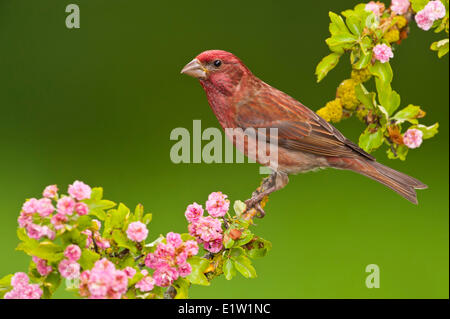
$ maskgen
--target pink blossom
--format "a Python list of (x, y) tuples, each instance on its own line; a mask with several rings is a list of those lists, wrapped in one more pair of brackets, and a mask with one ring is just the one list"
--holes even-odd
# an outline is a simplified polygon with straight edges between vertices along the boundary
[(50, 185), (46, 187), (43, 192), (43, 196), (50, 199), (53, 199), (58, 196), (57, 195), (58, 190), (57, 185)]
[(132, 278), (135, 276), (136, 272), (136, 270), (132, 267), (128, 266), (123, 269), (123, 270), (127, 276), (127, 277), (131, 279)]
[(194, 202), (194, 203), (188, 206), (185, 212), (185, 216), (188, 221), (188, 222), (192, 222), (198, 220), (199, 217), (203, 216), (203, 211), (204, 213), (202, 206)]
[(80, 276), (80, 266), (77, 262), (71, 261), (67, 259), (63, 259), (58, 265), (58, 269), (62, 277), (69, 279), (74, 279)]
[(35, 256), (33, 256), (32, 259), (35, 264), (36, 264), (36, 268), (40, 275), (42, 276), (46, 276), (52, 271), (52, 267), (47, 264), (47, 260), (42, 259)]
[(178, 270), (179, 274), (181, 277), (185, 277), (189, 275), (192, 271), (192, 268), (190, 264), (186, 262), (178, 266)]
[(74, 244), (70, 244), (72, 245), (67, 246), (64, 252), (64, 256), (70, 261), (74, 262), (79, 260), (81, 256), (81, 251), (80, 247)]
[(431, 18), (427, 11), (423, 10), (420, 10), (415, 16), (415, 20), (419, 28), (420, 28), (426, 31), (430, 29), (435, 21), (431, 19)]
[(179, 276), (179, 274), (176, 268), (168, 266), (169, 265), (161, 265), (161, 266), (157, 268), (153, 274), (153, 278), (157, 286), (164, 287), (170, 286)]
[(42, 226), (31, 223), (32, 224), (27, 225), (27, 228), (26, 228), (28, 236), (33, 239), (39, 240), (40, 239), (44, 236), (46, 235), (46, 231), (44, 230)]
[(32, 214), (27, 213), (23, 211), (22, 211), (19, 216), (18, 221), (19, 226), (22, 228), (26, 227), (27, 226), (33, 222), (33, 218)]
[(94, 234), (94, 237), (97, 247), (103, 250), (110, 248), (110, 242), (106, 239), (100, 236), (99, 232), (97, 230)]
[(128, 284), (128, 278), (127, 274), (123, 271), (119, 270), (115, 270), (113, 276), (113, 281), (111, 286), (111, 290), (117, 293), (119, 293), (119, 296), (115, 296), (114, 299), (118, 299), (122, 294), (126, 293)]
[(394, 55), (393, 54), (392, 50), (388, 45), (384, 44), (377, 44), (373, 49), (374, 57), (382, 63), (388, 62), (391, 57), (392, 59)]
[(76, 211), (78, 215), (83, 216), (81, 215), (85, 215), (89, 213), (89, 209), (88, 205), (82, 202), (79, 202), (75, 204), (75, 211)]
[(430, 29), (433, 25), (434, 21), (445, 17), (446, 11), (445, 7), (440, 1), (437, 0), (428, 2), (426, 6), (420, 11), (416, 14), (415, 19), (418, 27), (426, 31)]
[(67, 216), (66, 216), (62, 214), (58, 213), (54, 215), (53, 215), (50, 221), (51, 223), (57, 231), (58, 230), (64, 228), (65, 224), (68, 220)]
[(134, 286), (143, 292), (146, 292), (150, 291), (154, 288), (155, 280), (150, 276), (144, 276), (138, 283)]
[(8, 292), (4, 295), (4, 299), (40, 299), (42, 295), (43, 291), (42, 290), (38, 284), (28, 284), (27, 282), (27, 284), (16, 286), (10, 291)]
[(189, 224), (188, 228), (190, 235), (195, 237), (203, 241), (209, 241), (217, 239), (222, 237), (222, 233), (223, 231), (221, 225), (221, 221), (210, 216), (205, 216), (207, 217), (202, 217), (196, 222)]
[(80, 295), (86, 297), (93, 299), (120, 299), (124, 293), (126, 293), (128, 285), (128, 277), (126, 271), (116, 270), (114, 264), (105, 258), (103, 258), (95, 263), (93, 268), (89, 271), (84, 271), (80, 276)]
[(437, 0), (433, 1), (429, 1), (423, 10), (427, 11), (428, 15), (433, 20), (443, 19), (441, 18), (445, 17), (446, 11), (445, 7), (441, 1)]
[(22, 207), (22, 211), (29, 214), (33, 214), (33, 213), (37, 212), (38, 206), (38, 200), (35, 198), (31, 198), (24, 203)]
[(183, 242), (181, 238), (181, 235), (177, 233), (169, 232), (166, 236), (166, 238), (167, 244), (171, 245), (176, 248), (180, 246)]
[(58, 200), (57, 205), (57, 210), (58, 214), (65, 215), (70, 215), (73, 213), (75, 206), (75, 201), (70, 197), (65, 196)]
[(69, 185), (68, 191), (69, 195), (78, 200), (89, 199), (91, 196), (91, 190), (90, 186), (89, 186), (84, 183), (80, 181), (76, 181), (71, 185)]
[(43, 236), (45, 236), (51, 240), (54, 240), (55, 239), (55, 235), (56, 235), (54, 231), (52, 230), (47, 226), (42, 226), (42, 232)]
[(175, 261), (176, 259), (176, 263), (177, 265), (181, 265), (183, 264), (187, 261), (188, 255), (184, 249), (182, 252), (181, 252), (177, 255)]
[(227, 212), (228, 211), (230, 202), (226, 199), (227, 195), (223, 194), (220, 192), (213, 192), (208, 196), (208, 200), (206, 203), (206, 209), (211, 216), (216, 217), (220, 217), (224, 216)]
[(29, 284), (29, 279), (26, 274), (22, 272), (17, 272), (11, 279), (11, 284), (13, 287), (13, 289), (4, 295), (4, 299), (39, 299), (42, 295), (42, 290), (38, 284)]
[(146, 239), (148, 234), (148, 231), (146, 225), (141, 222), (137, 221), (138, 222), (134, 222), (130, 223), (128, 227), (126, 232), (129, 239), (136, 242), (140, 242)]
[(392, 12), (393, 12), (398, 15), (402, 15), (406, 13), (408, 10), (410, 6), (410, 4), (409, 0), (392, 0), (390, 8), (391, 8)]
[(384, 7), (382, 4), (374, 2), (375, 1), (371, 1), (365, 5), (365, 11), (372, 11), (375, 15), (376, 17), (380, 17), (384, 9)]
[(20, 287), (28, 285), (29, 281), (29, 278), (27, 274), (23, 272), (18, 272), (14, 274), (11, 279), (11, 285), (14, 287)]
[(185, 242), (184, 250), (187, 254), (189, 258), (190, 257), (196, 255), (197, 255), (198, 251), (198, 245), (195, 241), (191, 240), (189, 240)]
[(222, 238), (207, 242), (204, 243), (204, 248), (209, 251), (213, 253), (216, 253), (220, 251), (223, 247), (222, 240)]
[(52, 206), (52, 201), (48, 198), (43, 198), (37, 201), (37, 211), (41, 217), (45, 218), (46, 217), (53, 213), (55, 209), (53, 205)]
[(409, 129), (404, 133), (403, 137), (403, 141), (405, 145), (409, 148), (414, 149), (412, 148), (417, 148), (421, 145), (423, 136), (423, 132), (421, 130), (415, 129)]

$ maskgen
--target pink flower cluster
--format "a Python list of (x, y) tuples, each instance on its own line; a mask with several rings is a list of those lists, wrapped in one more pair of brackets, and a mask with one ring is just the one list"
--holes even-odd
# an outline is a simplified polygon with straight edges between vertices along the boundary
[(62, 277), (69, 279), (74, 279), (80, 277), (80, 266), (77, 262), (81, 256), (81, 249), (76, 245), (72, 244), (72, 245), (67, 246), (64, 252), (64, 256), (67, 258), (61, 261), (58, 266), (58, 269)]
[(216, 217), (223, 217), (228, 211), (230, 203), (227, 199), (227, 195), (223, 194), (220, 192), (212, 192), (208, 197), (208, 199), (206, 203), (206, 209), (211, 216)]
[(432, 27), (435, 20), (442, 19), (446, 14), (446, 10), (444, 5), (438, 0), (428, 2), (426, 6), (420, 11), (416, 14), (415, 18), (416, 24), (417, 22), (418, 27), (426, 31)]
[(80, 285), (79, 292), (81, 296), (90, 298), (91, 299), (119, 299), (126, 293), (128, 286), (128, 273), (124, 270), (117, 270), (112, 262), (108, 261), (105, 257), (95, 263), (94, 267), (90, 270), (83, 271), (80, 276)]
[(158, 286), (163, 287), (170, 286), (179, 277), (187, 277), (192, 271), (191, 265), (187, 261), (188, 258), (197, 254), (198, 252), (198, 246), (196, 242), (192, 240), (185, 241), (184, 243), (179, 233), (169, 232), (166, 236), (166, 243), (159, 243), (154, 253), (147, 254), (145, 261), (145, 265), (150, 268), (155, 269), (153, 276), (154, 283)]
[(46, 276), (52, 271), (52, 267), (48, 265), (47, 260), (42, 259), (35, 256), (33, 256), (32, 259), (35, 264), (36, 264), (36, 268), (38, 272), (41, 276)]
[(409, 0), (392, 0), (390, 8), (392, 11), (393, 12), (398, 15), (402, 15), (406, 13), (408, 10), (410, 6), (410, 4)]
[(203, 244), (204, 248), (209, 251), (215, 253), (221, 250), (222, 246), (223, 233), (221, 220), (213, 217), (223, 217), (228, 211), (230, 203), (227, 199), (227, 195), (223, 194), (220, 192), (213, 192), (208, 197), (206, 204), (206, 208), (210, 216), (203, 216), (204, 211), (201, 205), (194, 203), (188, 206), (185, 212), (185, 216), (189, 223), (188, 227), (189, 233), (197, 239), (198, 244)]
[(144, 241), (147, 237), (148, 233), (148, 230), (145, 224), (141, 222), (137, 221), (138, 222), (134, 222), (130, 223), (128, 227), (126, 232), (129, 239), (133, 241), (138, 242)]
[[(68, 192), (70, 196), (64, 196), (58, 199), (58, 189), (56, 185), (50, 185), (45, 188), (43, 192), (44, 197), (40, 199), (32, 198), (26, 201), (23, 205), (18, 221), (20, 227), (25, 228), (29, 237), (37, 240), (46, 237), (52, 240), (55, 238), (55, 231), (64, 228), (69, 219), (75, 212), (79, 215), (85, 215), (89, 212), (89, 208), (86, 203), (76, 201), (90, 198), (91, 192), (91, 188), (87, 185), (79, 181), (75, 181), (69, 188)], [(42, 223), (40, 224), (34, 223), (38, 218)], [(56, 200), (56, 207), (53, 205), (52, 200)], [(46, 225), (50, 225), (53, 229)]]
[(370, 2), (366, 4), (365, 9), (365, 11), (372, 11), (375, 15), (376, 17), (380, 17), (382, 14), (384, 10), (384, 4), (379, 2), (370, 1)]
[(29, 284), (29, 278), (26, 273), (21, 272), (17, 272), (11, 279), (11, 284), (13, 287), (13, 289), (4, 295), (4, 299), (40, 299), (42, 295), (43, 291), (38, 284)]
[(423, 136), (423, 132), (421, 130), (415, 129), (409, 129), (404, 133), (403, 138), (403, 142), (407, 147), (412, 149), (415, 148), (419, 147), (421, 145)]
[(141, 274), (145, 276), (140, 280), (140, 281), (136, 283), (135, 287), (142, 291), (142, 292), (146, 292), (150, 291), (154, 288), (155, 282), (155, 280), (149, 274), (148, 276), (148, 271), (144, 269), (144, 270), (141, 271)]
[(391, 57), (392, 59), (394, 55), (393, 54), (392, 50), (388, 45), (384, 44), (377, 44), (373, 49), (374, 58), (382, 63), (388, 62)]
[(93, 219), (93, 222), (95, 222), (97, 226), (97, 231), (96, 229), (93, 233), (91, 230), (87, 229), (81, 232), (82, 234), (87, 235), (86, 248), (91, 248), (94, 246), (94, 242), (95, 240), (95, 244), (99, 249), (104, 250), (108, 248), (110, 248), (110, 242), (106, 239), (102, 237), (101, 236), (99, 231), (98, 231), (101, 227), (101, 222), (96, 219)]

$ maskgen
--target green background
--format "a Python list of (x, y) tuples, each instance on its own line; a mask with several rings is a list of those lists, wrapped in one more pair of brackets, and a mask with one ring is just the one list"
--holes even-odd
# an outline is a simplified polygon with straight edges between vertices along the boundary
[[(182, 1), (146, 1), (77, 0), (81, 10), (81, 29), (65, 28), (65, 6), (73, 1), (50, 0), (30, 1), (0, 0), (0, 199), (0, 275), (25, 270), (29, 257), (15, 250), (17, 217), (24, 199), (39, 195), (46, 185), (56, 183), (64, 189), (77, 178), (93, 186), (104, 186), (106, 198), (134, 207), (140, 201), (154, 217), (149, 229), (152, 238), (170, 231), (185, 232), (187, 226), (183, 214), (186, 206), (193, 201), (203, 203), (211, 191), (221, 190), (233, 200), (247, 199), (260, 181), (257, 164), (173, 164), (169, 159), (171, 129), (184, 126), (192, 132), (192, 119), (201, 119), (203, 128), (219, 126), (197, 81), (179, 74), (181, 68), (201, 51), (208, 49), (225, 49), (238, 55), (256, 75), (316, 110), (334, 97), (336, 85), (349, 75), (349, 62), (344, 60), (320, 85), (315, 82), (314, 67), (329, 50), (324, 41), (328, 34), (328, 11), (338, 12), (356, 5), (356, 1)], [(444, 36), (420, 30), (413, 23), (410, 36), (395, 52), (393, 88), (402, 95), (402, 105), (413, 104), (422, 106), (427, 112), (424, 124), (440, 123), (440, 133), (409, 154), (406, 162), (388, 160), (383, 149), (375, 153), (379, 161), (416, 177), (429, 185), (429, 189), (419, 192), (419, 207), (415, 206), (380, 184), (351, 172), (328, 170), (294, 176), (286, 188), (272, 195), (266, 209), (267, 215), (254, 231), (273, 242), (273, 249), (266, 258), (255, 261), (258, 279), (248, 280), (238, 277), (229, 282), (220, 277), (209, 287), (193, 287), (190, 294), (194, 298), (448, 298), (449, 225), (448, 122), (449, 97), (448, 55), (441, 60), (429, 49), (430, 43)], [(368, 289), (365, 285), (365, 266), (373, 263), (380, 266), (380, 289)], [(352, 118), (336, 126), (354, 142), (365, 126)], [(71, 297), (61, 290), (57, 297)]]

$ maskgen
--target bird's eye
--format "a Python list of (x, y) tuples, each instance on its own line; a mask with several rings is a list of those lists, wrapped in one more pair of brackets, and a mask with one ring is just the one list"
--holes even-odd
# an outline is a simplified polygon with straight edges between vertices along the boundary
[(222, 61), (220, 60), (215, 60), (213, 63), (215, 67), (220, 67), (222, 63)]

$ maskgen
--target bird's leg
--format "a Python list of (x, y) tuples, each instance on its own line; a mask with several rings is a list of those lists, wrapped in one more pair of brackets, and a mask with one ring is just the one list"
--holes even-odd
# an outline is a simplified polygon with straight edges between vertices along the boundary
[(273, 172), (270, 176), (264, 179), (260, 187), (253, 193), (251, 198), (245, 201), (248, 209), (253, 207), (257, 209), (260, 213), (258, 217), (262, 218), (266, 214), (261, 206), (261, 202), (265, 197), (269, 195), (273, 192), (278, 190), (284, 187), (288, 183), (289, 179), (287, 174), (280, 172)]

